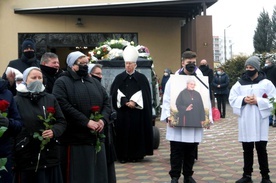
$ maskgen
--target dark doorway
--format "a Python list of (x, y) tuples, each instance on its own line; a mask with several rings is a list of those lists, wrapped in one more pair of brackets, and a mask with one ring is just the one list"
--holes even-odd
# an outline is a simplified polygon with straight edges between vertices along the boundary
[(118, 39), (122, 38), (128, 41), (132, 41), (136, 44), (138, 44), (138, 33), (18, 33), (18, 56), (20, 57), (22, 53), (21, 47), (22, 43), (26, 38), (30, 38), (34, 40), (36, 44), (36, 50), (37, 58), (40, 59), (42, 55), (46, 52), (51, 52), (55, 53), (59, 56), (60, 64), (61, 68), (66, 68), (66, 60), (67, 56), (70, 52), (78, 50), (82, 52), (87, 55), (89, 51), (93, 50), (96, 47), (101, 45), (105, 41), (113, 39)]

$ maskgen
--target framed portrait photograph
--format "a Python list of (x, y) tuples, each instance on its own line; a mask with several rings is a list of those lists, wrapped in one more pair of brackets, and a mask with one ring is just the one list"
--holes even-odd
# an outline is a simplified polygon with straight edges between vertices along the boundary
[(180, 75), (171, 75), (171, 83), (170, 92), (171, 96), (170, 105), (170, 119), (172, 120), (172, 124), (176, 127), (187, 127), (200, 128), (205, 127), (210, 124), (210, 117), (211, 107), (209, 90), (208, 77), (206, 76), (181, 75)]

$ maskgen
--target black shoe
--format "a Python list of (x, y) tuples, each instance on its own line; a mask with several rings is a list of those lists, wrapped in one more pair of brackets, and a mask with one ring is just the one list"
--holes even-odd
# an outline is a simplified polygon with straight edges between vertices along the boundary
[(172, 183), (178, 183), (178, 179), (180, 178), (177, 177), (172, 177), (171, 182)]
[(184, 183), (196, 183), (196, 181), (191, 177), (193, 176), (188, 176), (190, 177), (184, 177)]
[(237, 183), (253, 183), (252, 178), (251, 180), (251, 176), (247, 175), (244, 176), (240, 179), (235, 182)]

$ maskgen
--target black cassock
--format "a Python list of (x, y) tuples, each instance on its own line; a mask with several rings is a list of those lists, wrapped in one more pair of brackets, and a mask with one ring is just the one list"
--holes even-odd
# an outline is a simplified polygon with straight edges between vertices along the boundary
[[(115, 143), (116, 151), (118, 160), (134, 160), (143, 159), (147, 155), (153, 155), (153, 139), (152, 116), (152, 103), (151, 92), (148, 80), (144, 75), (136, 71), (130, 77), (125, 71), (118, 75), (117, 75), (111, 87), (110, 93), (112, 97), (112, 101), (114, 108), (117, 112), (117, 119), (115, 122), (115, 128), (116, 132)], [(142, 91), (143, 103), (143, 109), (131, 109), (125, 105), (133, 95), (140, 90)], [(121, 106), (119, 109), (117, 106), (117, 102), (118, 88), (126, 97), (121, 98)]]
[[(198, 92), (194, 90), (183, 89), (185, 90), (181, 91), (176, 100), (176, 104), (179, 114), (179, 125), (177, 126), (192, 127), (202, 127), (201, 122), (201, 121), (205, 121), (205, 112), (203, 104), (202, 98), (199, 92)], [(191, 104), (193, 104), (193, 109), (190, 111), (186, 111), (186, 108)]]

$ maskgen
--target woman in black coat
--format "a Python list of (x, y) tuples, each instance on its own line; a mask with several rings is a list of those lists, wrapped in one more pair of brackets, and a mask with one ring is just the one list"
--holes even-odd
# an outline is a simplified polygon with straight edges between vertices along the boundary
[[(74, 183), (108, 183), (107, 168), (105, 149), (102, 136), (104, 128), (108, 123), (111, 110), (110, 107), (109, 97), (99, 81), (93, 78), (88, 76), (88, 60), (86, 55), (78, 51), (70, 53), (67, 57), (67, 62), (68, 68), (56, 81), (54, 85), (53, 92), (57, 99), (65, 116), (68, 126), (61, 138), (61, 144), (62, 150), (61, 154), (63, 175), (67, 182)], [(101, 114), (100, 119), (91, 118), (91, 113), (96, 111)], [(96, 143), (100, 141), (102, 143)]]
[(41, 70), (36, 67), (30, 67), (23, 72), (23, 82), (17, 88), (17, 94), (15, 98), (20, 114), (22, 118), (23, 126), (22, 130), (15, 140), (15, 161), (16, 165), (15, 167), (16, 173), (15, 182), (26, 183), (62, 183), (63, 181), (60, 166), (59, 154), (57, 140), (65, 130), (66, 126), (66, 122), (58, 103), (54, 96), (45, 92), (45, 89), (42, 83), (43, 78)]

